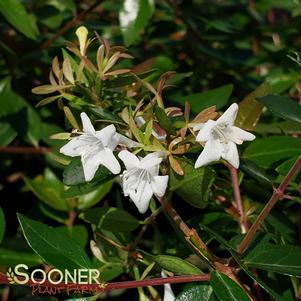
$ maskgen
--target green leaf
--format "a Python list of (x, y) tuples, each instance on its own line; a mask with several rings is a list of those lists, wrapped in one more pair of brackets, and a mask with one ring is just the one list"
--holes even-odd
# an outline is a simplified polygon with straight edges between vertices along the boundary
[(242, 260), (246, 266), (253, 267), (265, 270), (283, 274), (293, 276), (301, 277), (301, 264), (300, 260), (301, 256), (301, 248), (292, 246), (284, 245), (261, 244), (249, 252)]
[(2, 243), (3, 238), (5, 231), (5, 227), (6, 225), (4, 213), (1, 207), (0, 208), (0, 243)]
[(0, 146), (6, 146), (8, 145), (16, 138), (17, 134), (17, 133), (13, 128), (8, 122), (0, 122)]
[(153, 0), (124, 0), (122, 9), (119, 14), (120, 25), (122, 32), (124, 40), (126, 46), (130, 45), (137, 41), (141, 32), (145, 27), (151, 18), (154, 12), (155, 7)]
[(281, 296), (272, 289), (264, 282), (258, 277), (253, 274), (248, 268), (240, 259), (235, 249), (220, 235), (206, 226), (202, 224), (200, 224), (200, 228), (208, 233), (213, 237), (230, 252), (232, 256), (245, 273), (253, 280), (256, 282), (269, 294), (277, 301), (282, 301), (282, 300)]
[(241, 170), (249, 175), (257, 181), (263, 186), (270, 188), (271, 188), (273, 184), (271, 175), (266, 172), (266, 170), (260, 167), (253, 162), (249, 160), (242, 160), (240, 167)]
[(77, 207), (79, 210), (83, 210), (91, 207), (95, 205), (101, 201), (110, 191), (113, 185), (113, 181), (109, 181), (101, 184), (98, 184), (98, 188), (97, 189), (79, 197), (78, 200)]
[(98, 229), (106, 230), (114, 232), (129, 232), (139, 227), (140, 223), (139, 221), (127, 212), (121, 209), (112, 207), (103, 207), (101, 208), (92, 208), (85, 211), (81, 216), (84, 220), (88, 222), (97, 225)]
[(243, 154), (243, 158), (248, 159), (260, 166), (266, 168), (270, 167), (272, 164), (282, 160), (290, 158), (294, 156), (298, 156), (301, 152), (301, 139), (297, 139), (289, 136), (274, 136), (255, 140), (246, 148)]
[(232, 84), (228, 84), (218, 88), (210, 90), (205, 92), (192, 94), (184, 96), (178, 97), (173, 98), (174, 101), (182, 105), (184, 105), (187, 100), (190, 104), (191, 112), (196, 113), (196, 114), (203, 110), (204, 109), (209, 107), (215, 105), (217, 109), (221, 109), (222, 107), (226, 105), (233, 90), (233, 86)]
[(204, 167), (195, 169), (191, 162), (183, 159), (177, 158), (184, 172), (184, 176), (181, 176), (172, 171), (170, 173), (169, 187), (170, 191), (175, 191), (182, 198), (191, 205), (198, 208), (204, 208), (210, 195), (211, 187), (215, 179), (215, 174), (214, 170), (210, 167)]
[(191, 287), (187, 289), (186, 289), (178, 295), (174, 301), (212, 301), (216, 300), (213, 291), (212, 287), (209, 285), (195, 285)]
[(164, 109), (161, 108), (157, 106), (155, 109), (155, 114), (158, 121), (160, 125), (168, 134), (175, 135), (176, 133), (176, 131), (171, 120), (166, 114), (164, 110)]
[[(78, 157), (73, 159), (70, 163), (65, 169), (63, 173), (63, 181), (65, 185), (72, 186), (87, 183), (84, 177), (83, 167), (82, 166), (81, 159)], [(94, 180), (89, 183), (101, 183), (106, 182), (112, 179), (114, 176), (110, 171), (103, 166), (100, 166), (93, 179)]]
[[(298, 158), (299, 157), (295, 157), (291, 158), (285, 161), (279, 165), (276, 169), (277, 172), (282, 175), (286, 175)], [(297, 175), (298, 173), (292, 178), (294, 179)]]
[(149, 258), (158, 264), (163, 269), (174, 273), (180, 275), (202, 275), (203, 273), (200, 269), (189, 262), (182, 259), (178, 257), (167, 255), (158, 255), (156, 256), (145, 253), (147, 252), (142, 251), (148, 259)]
[(33, 253), (24, 252), (11, 250), (3, 248), (0, 248), (0, 266), (8, 267), (12, 267), (18, 264), (22, 263), (27, 265), (30, 267), (36, 266), (42, 264), (42, 261), (39, 256)]
[(27, 12), (21, 1), (22, 0), (6, 0), (4, 1), (0, 1), (0, 11), (7, 20), (9, 22), (19, 31), (29, 38), (34, 39), (36, 39), (39, 33), (34, 17), (28, 13)]
[(0, 112), (0, 119), (3, 119), (4, 122), (9, 124), (15, 132), (19, 135), (21, 139), (24, 139), (28, 141), (33, 145), (37, 146), (40, 138), (41, 132), (41, 121), (39, 116), (37, 112), (20, 96), (14, 92), (11, 88), (11, 79), (8, 77), (0, 81), (0, 103), (1, 107)]
[(82, 247), (86, 247), (88, 240), (88, 232), (85, 226), (81, 225), (75, 225), (71, 227), (64, 226), (58, 227), (55, 229), (62, 234), (69, 237), (77, 243)]
[(45, 169), (44, 176), (39, 176), (32, 180), (24, 176), (24, 180), (28, 188), (42, 201), (49, 206), (55, 209), (63, 211), (68, 211), (68, 206), (66, 200), (62, 196), (64, 190), (64, 186), (63, 184), (50, 169)]
[(239, 103), (239, 109), (237, 117), (235, 123), (235, 125), (239, 127), (244, 128), (251, 130), (255, 129), (255, 127), (261, 115), (263, 107), (264, 106), (255, 99), (258, 97), (265, 96), (269, 92), (270, 88), (269, 84), (265, 82), (244, 98), (242, 102)]
[(53, 266), (60, 269), (67, 269), (71, 270), (75, 268), (84, 268), (86, 269), (91, 268), (91, 263), (83, 248), (81, 247), (69, 237), (60, 233), (59, 231), (44, 224), (30, 219), (20, 214), (17, 214), (23, 233), (29, 245), (44, 261)]
[(224, 301), (250, 301), (249, 297), (247, 295), (239, 285), (227, 276), (224, 274), (217, 271), (213, 271), (211, 274), (211, 284), (215, 293), (219, 300)]
[(284, 96), (268, 95), (268, 96), (257, 98), (259, 102), (260, 102), (270, 110), (271, 112), (280, 117), (287, 120), (296, 122), (301, 123), (301, 107), (297, 102), (292, 100), (289, 98)]

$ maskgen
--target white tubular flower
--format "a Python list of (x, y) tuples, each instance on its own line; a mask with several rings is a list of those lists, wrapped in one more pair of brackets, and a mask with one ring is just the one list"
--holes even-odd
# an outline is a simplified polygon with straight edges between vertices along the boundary
[[(173, 301), (175, 300), (175, 296), (173, 292), (170, 284), (164, 284), (164, 297), (163, 301)], [(167, 277), (165, 272), (163, 271), (162, 270), (161, 275), (164, 279), (165, 278)]]
[(239, 166), (239, 157), (236, 144), (241, 144), (245, 141), (251, 141), (256, 138), (254, 135), (235, 126), (234, 124), (238, 111), (238, 105), (235, 103), (230, 106), (218, 120), (209, 120), (205, 123), (197, 124), (193, 126), (193, 130), (199, 130), (196, 141), (205, 143), (204, 149), (198, 158), (195, 164), (195, 168), (197, 168), (218, 160), (224, 159), (230, 163), (233, 167), (238, 168)]
[(68, 156), (81, 156), (81, 160), (83, 167), (86, 182), (92, 180), (99, 166), (103, 165), (114, 174), (120, 173), (121, 169), (119, 162), (114, 156), (113, 151), (119, 143), (121, 135), (116, 133), (116, 129), (114, 125), (110, 125), (96, 132), (87, 115), (84, 112), (80, 114), (83, 126), (83, 132), (80, 136), (72, 138), (69, 142), (60, 149), (60, 152)]
[(123, 162), (126, 168), (122, 175), (122, 181), (123, 191), (125, 196), (129, 196), (133, 202), (134, 202), (140, 213), (145, 213), (147, 210), (151, 199), (153, 194), (161, 198), (165, 193), (167, 187), (168, 179), (167, 175), (163, 176), (159, 176), (159, 166), (162, 161), (162, 152), (156, 152), (149, 154), (143, 158), (138, 158), (137, 156), (126, 150), (122, 150), (118, 155)]

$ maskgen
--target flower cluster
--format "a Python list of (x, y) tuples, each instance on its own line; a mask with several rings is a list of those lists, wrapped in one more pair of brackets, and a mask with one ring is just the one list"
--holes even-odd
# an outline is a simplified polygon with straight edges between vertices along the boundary
[[(61, 148), (60, 152), (68, 156), (80, 156), (86, 181), (91, 181), (100, 165), (105, 166), (108, 170), (114, 174), (118, 174), (122, 171), (120, 164), (113, 152), (117, 146), (129, 147), (129, 149), (140, 146), (140, 144), (116, 132), (116, 127), (112, 124), (100, 130), (96, 131), (87, 115), (83, 112), (81, 116), (83, 128), (83, 132), (78, 136), (72, 138), (66, 145)], [(204, 148), (195, 163), (195, 169), (223, 158), (236, 168), (239, 168), (239, 157), (236, 144), (241, 144), (245, 141), (250, 141), (256, 138), (254, 135), (235, 126), (234, 124), (238, 110), (238, 106), (235, 102), (226, 110), (224, 114), (215, 121), (211, 119), (204, 123), (197, 123), (192, 125), (193, 131), (199, 131), (196, 137), (196, 142), (204, 143)], [(166, 151), (158, 151), (150, 153), (142, 158), (127, 150), (124, 149), (119, 152), (118, 156), (126, 168), (121, 175), (123, 190), (125, 196), (129, 196), (136, 206), (141, 214), (147, 211), (152, 196), (163, 197), (166, 191), (168, 184), (168, 175), (159, 175), (160, 169), (160, 164), (166, 155)], [(158, 134), (152, 129), (150, 129), (154, 136)]]
[[(148, 80), (143, 80), (149, 73), (139, 75), (128, 69), (118, 69), (118, 60), (132, 58), (124, 47), (119, 46), (111, 47), (107, 40), (103, 39), (96, 34), (96, 39), (89, 39), (87, 29), (81, 25), (76, 32), (78, 43), (66, 42), (67, 50), (74, 55), (75, 59), (70, 55), (66, 55), (61, 67), (57, 57), (53, 61), (49, 77), (50, 84), (34, 88), (33, 92), (39, 94), (58, 93), (44, 99), (37, 106), (44, 105), (57, 100), (59, 107), (63, 109), (67, 119), (79, 135), (74, 136), (60, 151), (67, 156), (80, 156), (86, 182), (91, 181), (99, 167), (103, 166), (116, 175), (120, 174), (124, 195), (129, 196), (141, 213), (146, 212), (152, 196), (163, 197), (167, 191), (170, 170), (182, 177), (185, 172), (180, 164), (183, 156), (189, 153), (192, 146), (204, 147), (196, 161), (194, 167), (199, 168), (203, 166), (223, 159), (229, 162), (234, 168), (239, 168), (239, 158), (237, 144), (255, 139), (254, 135), (234, 126), (239, 107), (235, 102), (220, 117), (213, 106), (202, 111), (190, 122), (190, 104), (185, 104), (184, 112), (179, 107), (165, 107), (162, 92), (174, 75), (174, 71), (162, 74), (154, 86)], [(81, 113), (82, 127), (81, 132), (70, 107), (78, 111), (94, 110), (101, 119), (112, 124), (96, 131), (85, 111)], [(88, 49), (92, 42), (98, 40), (100, 44), (94, 58), (89, 57)], [(118, 133), (114, 124), (120, 124), (120, 130), (124, 135)], [(179, 118), (177, 126), (174, 118)], [(120, 160), (125, 168), (121, 168)], [(114, 154), (115, 150), (119, 155)]]
[[(121, 167), (113, 152), (118, 145), (130, 147), (138, 146), (139, 144), (116, 132), (116, 127), (112, 124), (96, 132), (87, 114), (83, 112), (81, 116), (83, 127), (83, 131), (79, 136), (71, 138), (69, 142), (60, 149), (60, 152), (68, 156), (80, 156), (86, 181), (91, 181), (100, 165), (105, 166), (108, 170), (114, 174), (119, 174), (121, 171)], [(140, 213), (145, 213), (148, 207), (153, 194), (161, 198), (165, 193), (168, 181), (168, 176), (159, 176), (159, 167), (165, 152), (156, 152), (149, 154), (143, 158), (139, 158), (134, 154), (125, 149), (119, 152), (118, 156), (123, 162), (126, 168), (123, 172), (122, 176), (122, 183), (124, 194), (130, 197), (138, 209)]]

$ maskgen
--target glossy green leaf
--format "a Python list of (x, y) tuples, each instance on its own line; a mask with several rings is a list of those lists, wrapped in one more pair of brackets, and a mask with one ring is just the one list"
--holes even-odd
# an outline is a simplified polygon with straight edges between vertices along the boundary
[(260, 102), (265, 106), (274, 114), (284, 119), (296, 122), (301, 123), (301, 107), (297, 102), (292, 100), (289, 98), (284, 96), (268, 95), (268, 96), (257, 98), (259, 102)]
[(68, 206), (66, 200), (62, 196), (64, 190), (64, 186), (63, 184), (50, 169), (45, 169), (44, 175), (37, 177), (33, 180), (26, 177), (23, 178), (28, 188), (42, 201), (49, 206), (55, 209), (64, 211), (68, 211)]
[(170, 172), (169, 189), (176, 192), (182, 198), (191, 205), (198, 208), (204, 208), (206, 205), (210, 194), (210, 190), (213, 183), (215, 179), (215, 174), (214, 170), (210, 167), (204, 167), (195, 169), (191, 162), (187, 160), (177, 158), (184, 172), (183, 176), (178, 175), (173, 171)]
[(1, 207), (0, 208), (0, 243), (2, 243), (3, 238), (5, 230), (6, 225), (4, 213)]
[[(65, 169), (63, 173), (63, 181), (65, 185), (72, 186), (87, 183), (84, 177), (84, 174), (82, 165), (81, 161), (79, 157), (73, 159), (70, 163)], [(93, 179), (91, 182), (96, 183), (96, 182), (100, 184), (101, 183), (106, 182), (112, 179), (114, 176), (109, 170), (102, 166), (100, 166)]]
[(13, 91), (11, 87), (11, 79), (8, 77), (0, 81), (0, 100), (1, 106), (0, 115), (0, 119), (9, 124), (12, 128), (18, 135), (22, 139), (24, 139), (33, 145), (37, 146), (40, 138), (41, 132), (41, 122), (40, 117), (36, 111), (20, 96)]
[(301, 264), (300, 260), (301, 256), (301, 248), (292, 246), (285, 245), (281, 245), (263, 244), (250, 251), (242, 260), (247, 266), (274, 272), (283, 274), (293, 276), (301, 277)]
[(36, 266), (42, 264), (42, 262), (41, 258), (37, 255), (33, 253), (17, 251), (15, 250), (11, 250), (4, 248), (0, 248), (0, 266), (8, 267), (12, 267), (21, 263), (24, 264), (28, 265), (30, 267)]
[(258, 165), (265, 168), (269, 167), (273, 164), (284, 159), (290, 158), (293, 156), (298, 156), (301, 152), (301, 139), (294, 138), (289, 136), (273, 136), (254, 140), (246, 149), (243, 154), (243, 158), (249, 159)]
[(16, 138), (17, 134), (17, 133), (13, 128), (8, 122), (0, 122), (0, 146), (6, 146), (8, 145)]
[(211, 274), (211, 280), (210, 282), (213, 289), (215, 293), (219, 300), (224, 301), (250, 301), (249, 297), (247, 295), (239, 285), (227, 276), (224, 274), (217, 271), (213, 271)]
[(92, 207), (101, 201), (110, 191), (113, 185), (113, 181), (109, 181), (98, 185), (97, 189), (79, 197), (77, 206), (79, 210), (83, 210)]
[(64, 226), (58, 227), (55, 229), (62, 234), (69, 237), (70, 238), (80, 245), (81, 247), (85, 248), (87, 244), (88, 240), (88, 232), (85, 226), (81, 225), (75, 225), (71, 227)]
[[(278, 166), (277, 166), (276, 170), (279, 174), (284, 175), (286, 175), (298, 158), (297, 156), (292, 158), (291, 158), (285, 161)], [(292, 178), (294, 179), (298, 174), (298, 173)]]
[(7, 20), (9, 22), (19, 31), (29, 38), (34, 39), (36, 39), (39, 33), (34, 17), (28, 13), (20, 0), (7, 0), (3, 1), (0, 1), (0, 11), (1, 13)]
[(92, 208), (85, 211), (81, 216), (84, 220), (88, 222), (96, 225), (100, 229), (106, 230), (114, 232), (128, 232), (133, 230), (140, 226), (140, 222), (126, 211), (118, 208), (110, 207), (103, 207), (101, 208)]
[(270, 90), (270, 86), (269, 84), (265, 82), (252, 92), (243, 99), (244, 100), (239, 103), (239, 109), (237, 117), (235, 122), (236, 126), (247, 129), (252, 130), (254, 129), (261, 115), (263, 107), (264, 106), (255, 99), (259, 97), (267, 95), (268, 91)]
[(176, 133), (176, 131), (171, 120), (166, 114), (164, 110), (164, 109), (161, 108), (157, 106), (155, 109), (155, 114), (158, 121), (161, 127), (169, 134), (175, 135)]
[(24, 235), (30, 247), (47, 263), (57, 268), (62, 269), (87, 268), (85, 269), (91, 268), (91, 263), (83, 248), (66, 235), (64, 235), (55, 229), (44, 224), (30, 219), (18, 213), (18, 218)]
[(210, 90), (205, 92), (192, 94), (173, 98), (174, 101), (182, 105), (184, 105), (186, 101), (188, 101), (190, 105), (191, 111), (192, 112), (197, 114), (198, 113), (204, 109), (215, 105), (217, 109), (220, 109), (226, 105), (228, 101), (233, 90), (233, 86), (232, 84), (228, 84), (218, 88)]
[(200, 301), (198, 300), (205, 301), (215, 301), (216, 299), (214, 295), (212, 287), (209, 285), (195, 285), (191, 287), (190, 287), (179, 294), (174, 301)]
[(272, 183), (273, 178), (272, 177), (269, 173), (267, 173), (265, 169), (257, 165), (253, 162), (249, 160), (242, 160), (241, 164), (240, 165), (240, 169), (253, 178), (257, 181), (263, 186), (271, 188), (273, 184)]
[(120, 25), (124, 40), (126, 46), (129, 46), (137, 41), (141, 32), (145, 27), (147, 25), (153, 14), (155, 9), (153, 0), (123, 0), (123, 7), (119, 14)]
[(180, 275), (200, 275), (204, 273), (197, 267), (189, 262), (182, 259), (178, 257), (167, 255), (161, 255), (153, 256), (155, 255), (146, 254), (146, 258), (147, 257), (156, 262), (162, 269), (173, 272), (174, 273)]
[(200, 223), (200, 228), (208, 233), (215, 239), (223, 246), (226, 248), (238, 264), (247, 275), (253, 280), (258, 283), (258, 285), (277, 301), (282, 301), (282, 300), (281, 296), (277, 293), (258, 277), (254, 275), (254, 273), (250, 271), (249, 271), (248, 267), (244, 264), (233, 247), (233, 246), (228, 243), (221, 235), (204, 225)]

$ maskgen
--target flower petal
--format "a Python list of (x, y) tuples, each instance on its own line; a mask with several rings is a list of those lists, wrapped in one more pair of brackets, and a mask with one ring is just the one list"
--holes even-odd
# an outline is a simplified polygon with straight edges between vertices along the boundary
[(151, 186), (153, 191), (155, 195), (160, 197), (164, 196), (166, 189), (167, 189), (168, 179), (169, 178), (168, 175), (164, 175), (166, 176), (154, 176), (152, 181), (151, 182)]
[(153, 193), (151, 186), (146, 180), (140, 180), (140, 182), (136, 190), (129, 191), (129, 195), (132, 200), (138, 209), (138, 211), (142, 214), (146, 212), (149, 206), (150, 201), (152, 197)]
[(140, 164), (141, 168), (148, 170), (156, 166), (157, 167), (162, 162), (164, 155), (165, 157), (165, 152), (163, 151), (158, 151), (149, 154), (143, 158), (142, 157), (141, 162)]
[(137, 156), (126, 150), (123, 150), (119, 152), (118, 156), (123, 162), (127, 170), (135, 168), (139, 168), (140, 164), (140, 161)]
[(223, 147), (221, 143), (217, 140), (210, 139), (206, 144), (202, 152), (195, 163), (195, 168), (199, 168), (200, 167), (216, 161), (220, 160), (223, 151)]
[(120, 165), (118, 161), (115, 157), (111, 149), (107, 148), (105, 148), (99, 152), (100, 164), (104, 166), (110, 171), (114, 174), (119, 174), (121, 170), (121, 169)]
[(192, 127), (194, 131), (198, 131), (202, 129), (206, 123), (193, 123), (189, 124), (189, 127)]
[(80, 114), (81, 118), (83, 127), (83, 131), (86, 133), (88, 133), (92, 135), (95, 135), (95, 130), (89, 118), (85, 112), (83, 112)]
[(255, 139), (256, 137), (256, 136), (244, 130), (234, 126), (230, 129), (231, 140), (235, 143), (238, 144), (242, 144), (244, 140), (245, 141), (251, 141)]
[[(175, 300), (175, 296), (172, 290), (171, 285), (167, 283), (168, 284), (164, 284), (164, 297), (163, 301), (173, 301)], [(167, 278), (166, 274), (163, 270), (161, 273), (162, 278)]]
[(237, 147), (235, 143), (233, 142), (229, 142), (227, 146), (228, 148), (227, 152), (226, 153), (222, 155), (222, 158), (229, 162), (231, 165), (237, 169), (238, 169), (239, 165), (239, 157)]
[(200, 130), (196, 138), (196, 141), (200, 142), (202, 141), (206, 141), (210, 140), (212, 136), (211, 132), (214, 127), (215, 127), (216, 123), (216, 121), (212, 120), (208, 120), (203, 126)]
[(92, 138), (91, 140), (91, 137), (82, 137), (85, 135), (80, 135), (82, 136), (72, 138), (69, 142), (62, 147), (60, 149), (60, 153), (61, 153), (68, 156), (72, 156), (72, 157), (81, 155), (85, 150), (85, 149), (89, 147), (89, 143), (90, 144), (94, 142)]
[(142, 146), (140, 144), (136, 142), (125, 136), (118, 133), (117, 133), (113, 136), (117, 138), (115, 139), (118, 139), (118, 144), (120, 144), (126, 146), (130, 148), (135, 147), (137, 147)]
[(85, 154), (81, 156), (81, 160), (83, 168), (85, 180), (87, 181), (91, 181), (93, 178), (100, 164), (100, 159), (99, 154), (98, 154), (94, 152), (94, 153)]
[(116, 133), (116, 129), (114, 125), (112, 124), (111, 124), (102, 129), (98, 131), (96, 131), (96, 136), (100, 141), (101, 139), (102, 145), (106, 147), (110, 142), (112, 138), (115, 134)]
[(222, 115), (217, 121), (217, 124), (220, 125), (228, 125), (232, 126), (234, 124), (238, 111), (238, 105), (235, 103), (233, 103)]

